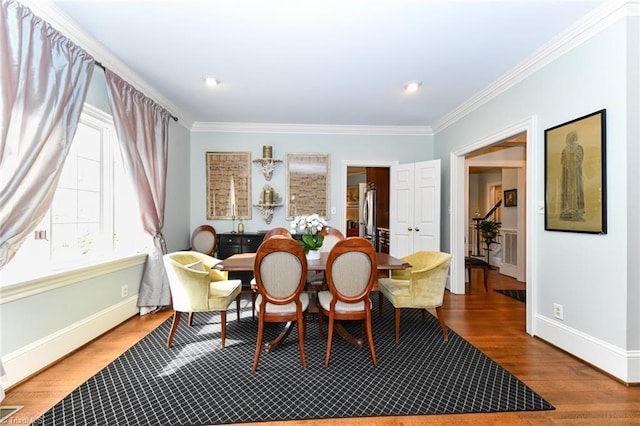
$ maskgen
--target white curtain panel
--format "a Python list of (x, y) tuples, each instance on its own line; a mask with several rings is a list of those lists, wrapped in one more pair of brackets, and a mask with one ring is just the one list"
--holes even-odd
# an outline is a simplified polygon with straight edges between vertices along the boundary
[(7, 264), (15, 254), (27, 235), (32, 232), (45, 215), (51, 204), (62, 168), (74, 136), (95, 62), (93, 58), (35, 15), (27, 8), (14, 1), (2, 0), (0, 34), (0, 268)]
[(171, 304), (169, 285), (162, 257), (167, 251), (161, 230), (163, 226), (166, 189), (166, 181), (168, 142), (168, 122), (171, 114), (109, 70), (105, 70), (110, 103), (123, 158), (123, 162), (137, 192), (143, 226), (146, 232), (153, 237), (153, 246), (150, 250), (145, 267), (139, 292), (138, 303), (141, 315)]

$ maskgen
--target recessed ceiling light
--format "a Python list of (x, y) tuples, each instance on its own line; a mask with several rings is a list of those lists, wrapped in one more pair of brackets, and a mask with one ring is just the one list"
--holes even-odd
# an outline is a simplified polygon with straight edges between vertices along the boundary
[(421, 87), (422, 83), (421, 81), (413, 80), (414, 81), (409, 81), (404, 87), (404, 88), (407, 93), (411, 93), (415, 92)]
[(217, 80), (215, 77), (211, 76), (205, 76), (204, 79), (205, 84), (210, 87), (215, 87), (221, 84), (220, 80)]

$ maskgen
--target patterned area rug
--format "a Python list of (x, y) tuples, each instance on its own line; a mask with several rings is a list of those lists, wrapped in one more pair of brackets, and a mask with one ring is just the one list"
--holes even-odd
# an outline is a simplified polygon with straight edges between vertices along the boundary
[[(379, 366), (373, 367), (366, 344), (360, 349), (348, 344), (339, 336), (334, 337), (330, 367), (324, 368), (326, 340), (319, 337), (317, 320), (308, 320), (306, 338), (307, 370), (301, 368), (295, 329), (282, 346), (270, 353), (262, 353), (257, 373), (251, 370), (258, 322), (251, 319), (250, 300), (243, 299), (242, 322), (235, 322), (235, 308), (229, 312), (226, 349), (219, 349), (219, 315), (196, 314), (193, 328), (180, 323), (172, 349), (166, 349), (166, 339), (170, 324), (169, 319), (108, 366), (75, 390), (34, 423), (40, 425), (98, 424), (105, 425), (197, 425), (286, 420), (378, 416), (389, 416), (546, 410), (554, 409), (549, 403), (454, 332), (450, 330), (448, 342), (443, 341), (438, 321), (430, 315), (424, 323), (418, 310), (403, 310), (400, 343), (394, 344), (393, 309), (387, 301), (382, 318), (374, 314), (373, 332)], [(269, 338), (273, 338), (281, 329), (276, 325), (268, 328)], [(359, 333), (359, 324), (347, 324), (347, 329), (354, 333)]]
[(526, 303), (526, 290), (508, 289), (510, 290), (499, 289), (495, 289), (494, 291), (512, 298), (524, 303)]

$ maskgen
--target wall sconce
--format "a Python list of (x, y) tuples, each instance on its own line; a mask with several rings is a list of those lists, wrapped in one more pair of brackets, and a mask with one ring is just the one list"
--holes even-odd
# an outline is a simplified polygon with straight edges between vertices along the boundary
[(271, 180), (273, 173), (275, 169), (275, 165), (282, 162), (282, 160), (277, 160), (272, 158), (272, 146), (268, 145), (263, 145), (263, 157), (252, 161), (255, 163), (261, 165), (262, 170), (261, 170), (266, 180), (269, 181)]

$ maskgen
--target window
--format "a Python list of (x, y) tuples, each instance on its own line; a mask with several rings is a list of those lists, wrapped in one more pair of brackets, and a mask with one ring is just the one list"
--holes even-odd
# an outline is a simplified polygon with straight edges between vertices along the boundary
[(11, 284), (54, 273), (121, 257), (143, 251), (146, 240), (141, 225), (137, 199), (129, 179), (125, 174), (114, 127), (110, 116), (90, 106), (85, 104), (78, 128), (61, 174), (51, 208), (31, 236), (27, 238), (16, 255), (2, 271), (1, 285)]

